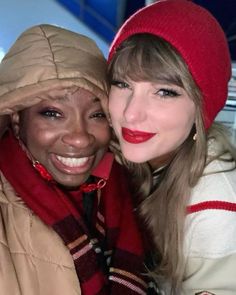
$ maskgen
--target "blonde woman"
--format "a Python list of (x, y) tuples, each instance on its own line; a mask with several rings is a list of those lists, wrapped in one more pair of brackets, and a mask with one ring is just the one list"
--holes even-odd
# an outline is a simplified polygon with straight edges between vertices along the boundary
[[(147, 228), (151, 230), (155, 245), (155, 266), (149, 270), (162, 287), (165, 294), (183, 294), (187, 295), (202, 294), (231, 295), (236, 294), (236, 282), (234, 272), (236, 265), (236, 171), (235, 166), (236, 150), (227, 138), (227, 133), (223, 127), (214, 123), (215, 117), (224, 106), (227, 98), (227, 87), (231, 74), (231, 62), (227, 42), (223, 31), (213, 16), (206, 10), (190, 1), (167, 0), (157, 2), (142, 9), (128, 19), (117, 33), (110, 48), (109, 59), (109, 76), (111, 84), (109, 107), (113, 128), (118, 139), (123, 157), (121, 159), (130, 169), (138, 193), (142, 198), (139, 203), (138, 209), (146, 224)], [(113, 148), (116, 152), (117, 146), (114, 142)]]

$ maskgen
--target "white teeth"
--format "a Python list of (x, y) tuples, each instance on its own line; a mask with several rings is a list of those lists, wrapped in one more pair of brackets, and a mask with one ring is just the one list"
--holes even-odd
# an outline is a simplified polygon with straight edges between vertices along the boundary
[(56, 157), (60, 162), (69, 167), (77, 167), (82, 166), (87, 162), (88, 158), (89, 157), (80, 158), (64, 157), (57, 155)]

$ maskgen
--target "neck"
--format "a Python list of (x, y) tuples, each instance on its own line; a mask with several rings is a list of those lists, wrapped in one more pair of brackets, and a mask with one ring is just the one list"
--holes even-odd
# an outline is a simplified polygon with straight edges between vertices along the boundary
[(152, 159), (148, 162), (151, 167), (152, 170), (154, 171), (160, 168), (169, 164), (173, 158), (175, 153), (173, 152), (166, 154), (159, 157), (157, 157), (153, 159)]

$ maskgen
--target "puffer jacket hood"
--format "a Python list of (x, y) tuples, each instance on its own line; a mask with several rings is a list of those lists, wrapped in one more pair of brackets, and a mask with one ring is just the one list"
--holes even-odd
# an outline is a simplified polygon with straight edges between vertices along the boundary
[[(33, 105), (39, 102), (43, 99), (39, 95), (48, 91), (64, 89), (75, 86), (83, 88), (91, 92), (101, 100), (104, 110), (107, 114), (108, 92), (108, 87), (106, 75), (106, 60), (94, 41), (87, 37), (53, 25), (42, 24), (30, 28), (21, 34), (5, 56), (0, 65), (0, 116), (12, 113)], [(0, 118), (0, 133), (6, 123), (7, 115)]]

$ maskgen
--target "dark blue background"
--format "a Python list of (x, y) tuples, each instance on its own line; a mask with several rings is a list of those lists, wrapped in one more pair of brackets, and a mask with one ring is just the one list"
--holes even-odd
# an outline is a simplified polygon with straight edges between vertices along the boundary
[[(127, 18), (130, 15), (145, 5), (145, 0), (56, 0), (59, 2), (72, 12), (77, 17), (91, 28), (107, 42), (111, 42), (117, 30), (120, 26)], [(207, 8), (216, 18), (222, 26), (228, 39), (232, 59), (236, 61), (236, 0), (193, 0), (194, 2)]]

